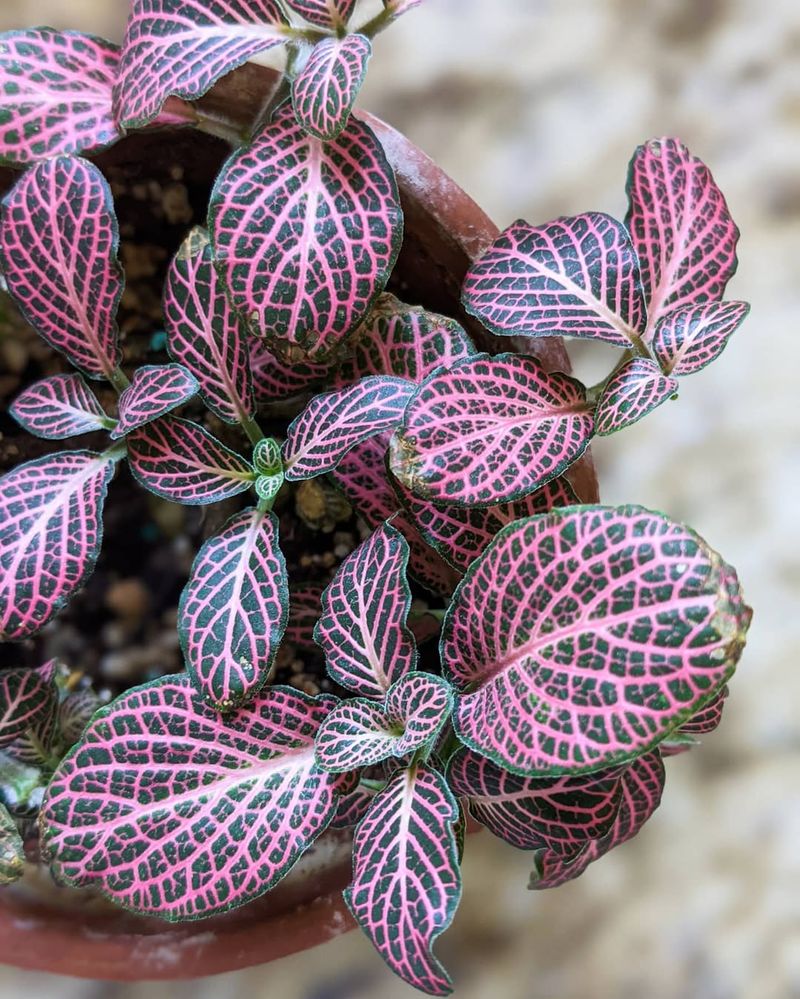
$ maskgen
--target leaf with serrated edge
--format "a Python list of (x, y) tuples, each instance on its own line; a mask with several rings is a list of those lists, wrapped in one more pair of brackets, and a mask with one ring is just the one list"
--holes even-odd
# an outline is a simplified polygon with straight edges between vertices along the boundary
[(142, 366), (135, 371), (131, 385), (122, 392), (119, 401), (119, 421), (110, 434), (112, 439), (119, 438), (155, 420), (185, 403), (197, 393), (199, 386), (193, 375), (180, 364)]
[(376, 135), (364, 124), (352, 117), (338, 139), (324, 142), (305, 133), (289, 109), (279, 112), (246, 148), (234, 154), (222, 169), (210, 198), (209, 223), (215, 258), (233, 304), (249, 322), (252, 333), (264, 337), (270, 348), (287, 360), (326, 361), (366, 316), (376, 296), (383, 290), (398, 255), (402, 239), (402, 214), (395, 178)]
[(418, 496), (436, 502), (466, 506), (491, 506), (519, 499), (562, 474), (586, 449), (595, 426), (583, 385), (562, 373), (547, 373), (536, 358), (508, 354), (491, 357), (483, 353), (458, 362), (446, 370), (438, 370), (420, 385), (406, 408), (402, 424), (392, 442), (390, 468), (399, 481)]
[(303, 69), (292, 83), (292, 102), (297, 119), (306, 131), (322, 140), (335, 139), (346, 125), (365, 77), (372, 50), (370, 41), (362, 35), (351, 34), (340, 38), (327, 38), (317, 43)]
[(54, 679), (57, 665), (56, 660), (51, 660), (37, 669), (15, 669), (0, 671), (0, 746), (4, 747), (35, 726), (50, 712), (55, 693)]
[(115, 315), (123, 288), (122, 272), (117, 257), (119, 236), (110, 187), (97, 167), (80, 158), (61, 156), (35, 165), (23, 175), (3, 201), (3, 213), (0, 225), (0, 265), (9, 290), (25, 318), (46, 341), (89, 377), (111, 377), (121, 358)]
[(337, 27), (345, 25), (351, 16), (357, 0), (287, 0), (287, 5), (303, 17), (308, 22), (322, 28)]
[(0, 163), (19, 167), (54, 155), (96, 152), (121, 138), (112, 114), (112, 89), (119, 65), (119, 47), (101, 38), (76, 32), (61, 32), (46, 27), (2, 33), (0, 40)]
[(4, 806), (0, 804), (0, 885), (7, 885), (20, 879), (24, 872), (25, 858), (23, 842), (13, 818)]
[(456, 592), (444, 620), (440, 650), (445, 674), (461, 692), (453, 715), (456, 732), (466, 745), (515, 773), (534, 777), (581, 773), (627, 761), (647, 751), (714, 697), (733, 671), (744, 644), (750, 613), (742, 603), (735, 572), (690, 529), (638, 506), (618, 507), (572, 507), (516, 522), (503, 529), (479, 559), (474, 562)]
[(648, 312), (648, 338), (652, 335), (655, 325), (665, 313), (679, 307), (721, 300), (728, 281), (737, 267), (736, 246), (739, 235), (724, 198), (707, 167), (675, 138), (653, 139), (637, 148), (629, 168), (627, 187), (629, 206), (626, 222), (639, 258)]
[(401, 422), (406, 405), (414, 392), (413, 384), (404, 379), (385, 376), (370, 376), (352, 385), (315, 397), (289, 426), (283, 453), (286, 478), (290, 480), (309, 478), (333, 470), (344, 455), (360, 441), (395, 427)]
[(0, 480), (0, 634), (3, 640), (19, 640), (33, 635), (52, 619), (64, 604), (84, 583), (94, 568), (102, 538), (102, 511), (108, 485), (121, 452), (94, 453), (84, 450), (41, 457), (17, 467)]
[(228, 448), (198, 424), (178, 417), (165, 416), (129, 434), (127, 440), (129, 464), (133, 475), (142, 486), (160, 497), (187, 505), (204, 505), (228, 498), (249, 489), (256, 477), (248, 461)]
[(449, 684), (440, 677), (415, 671), (402, 677), (388, 691), (383, 703), (361, 697), (343, 701), (330, 713), (321, 726), (316, 739), (316, 759), (322, 768), (329, 771), (344, 773), (370, 766), (392, 757), (401, 758), (430, 743), (436, 738), (452, 711), (453, 697)]
[(279, 5), (272, 0), (133, 0), (122, 50), (119, 78), (114, 89), (114, 106), (117, 119), (123, 129), (139, 128), (149, 123), (158, 115), (169, 95), (192, 101), (204, 95), (218, 79), (259, 54), (284, 42), (287, 36)]
[(729, 339), (742, 323), (750, 311), (750, 306), (744, 302), (714, 302), (671, 310), (658, 321), (653, 335), (652, 346), (653, 353), (665, 374), (680, 377), (695, 373), (709, 364), (721, 354)]
[(319, 647), (314, 640), (313, 634), (316, 623), (322, 612), (322, 594), (325, 586), (320, 583), (305, 583), (290, 587), (289, 595), (289, 616), (285, 634), (285, 641), (300, 649), (319, 653)]
[(442, 775), (430, 766), (422, 765), (397, 772), (383, 791), (379, 792), (355, 832), (353, 850), (353, 881), (344, 893), (346, 905), (388, 965), (403, 981), (431, 995), (445, 996), (453, 990), (448, 974), (431, 952), (434, 941), (451, 923), (461, 895), (461, 880), (454, 826), (459, 817), (458, 805)]
[(168, 676), (128, 691), (94, 717), (76, 748), (62, 761), (46, 792), (41, 814), (42, 852), (60, 883), (94, 888), (126, 908), (172, 920), (199, 919), (240, 905), (264, 893), (283, 877), (328, 824), (336, 810), (338, 795), (349, 791), (348, 778), (323, 773), (314, 762), (313, 739), (334, 700), (324, 697), (314, 699), (285, 687), (270, 687), (253, 703), (224, 721), (194, 690), (187, 676)]
[(583, 848), (587, 841), (603, 836), (614, 821), (620, 804), (622, 789), (620, 767), (584, 775), (549, 778), (522, 777), (510, 773), (490, 760), (464, 748), (450, 760), (447, 773), (448, 784), (456, 796), (467, 798), (470, 814), (495, 835), (516, 848), (525, 850), (548, 849), (563, 855), (571, 855)]
[(262, 340), (257, 337), (249, 336), (250, 367), (256, 403), (260, 408), (315, 389), (327, 380), (330, 373), (330, 366), (326, 364), (292, 363), (282, 361), (273, 354)]
[(269, 678), (288, 617), (288, 590), (286, 564), (279, 546), (277, 517), (251, 508), (234, 515), (217, 534), (205, 542), (195, 559), (179, 605), (178, 629), (189, 675), (202, 695), (219, 710), (228, 711), (253, 697)]
[(248, 338), (239, 317), (229, 303), (215, 270), (207, 233), (197, 226), (186, 238), (170, 264), (164, 289), (164, 311), (168, 350), (171, 357), (186, 367), (198, 379), (200, 395), (210, 409), (228, 423), (243, 422), (254, 415), (253, 390)]
[(326, 655), (328, 673), (337, 683), (362, 696), (383, 696), (399, 678), (416, 669), (417, 651), (413, 636), (406, 625), (411, 596), (405, 573), (408, 561), (408, 544), (392, 524), (384, 524), (347, 557), (322, 595), (322, 612), (313, 636)]
[(676, 380), (663, 374), (658, 365), (650, 359), (635, 357), (623, 364), (610, 378), (606, 384), (595, 413), (595, 432), (600, 436), (606, 436), (619, 431), (637, 422), (676, 394), (679, 387)]
[(94, 431), (113, 428), (115, 421), (107, 415), (98, 401), (81, 376), (77, 374), (63, 374), (49, 377), (35, 383), (18, 396), (8, 411), (24, 429), (40, 438), (51, 439), (64, 439)]
[(597, 212), (558, 219), (536, 228), (519, 219), (499, 236), (489, 250), (472, 265), (465, 279), (462, 295), (463, 307), (497, 335), (562, 336), (597, 339), (625, 349), (638, 342), (646, 321), (637, 258), (626, 229), (610, 216)]

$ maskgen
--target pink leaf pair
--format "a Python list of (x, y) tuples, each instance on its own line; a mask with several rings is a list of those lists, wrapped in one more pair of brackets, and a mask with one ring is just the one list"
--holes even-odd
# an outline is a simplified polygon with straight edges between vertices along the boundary
[(18, 396), (10, 408), (10, 413), (23, 428), (36, 436), (47, 439), (64, 439), (94, 431), (112, 429), (116, 421), (108, 416), (81, 376), (76, 373), (51, 376), (35, 383)]
[(679, 392), (676, 379), (663, 374), (658, 364), (647, 358), (635, 357), (627, 361), (611, 376), (606, 384), (595, 412), (595, 431), (600, 436), (609, 435), (635, 423)]
[(119, 420), (110, 435), (112, 439), (117, 439), (155, 420), (185, 403), (197, 393), (199, 386), (193, 375), (179, 364), (141, 366), (135, 371), (131, 385), (122, 392), (119, 401)]
[(330, 140), (338, 137), (348, 122), (355, 101), (363, 83), (372, 51), (370, 41), (360, 34), (348, 34), (341, 38), (326, 38), (316, 44), (304, 68), (292, 83), (292, 103), (297, 120), (307, 132), (321, 140)]
[(0, 746), (5, 747), (43, 721), (52, 710), (56, 695), (54, 681), (57, 665), (54, 659), (37, 669), (11, 669), (0, 672)]

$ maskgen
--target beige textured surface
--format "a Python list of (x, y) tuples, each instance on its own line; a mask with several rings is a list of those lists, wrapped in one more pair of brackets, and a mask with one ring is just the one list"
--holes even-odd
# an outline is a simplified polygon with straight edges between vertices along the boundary
[[(363, 103), (409, 134), (450, 172), (503, 225), (520, 215), (534, 221), (594, 208), (622, 215), (626, 163), (635, 145), (652, 134), (677, 133), (711, 165), (742, 231), (739, 273), (730, 287), (731, 296), (752, 301), (753, 315), (717, 364), (682, 384), (681, 398), (625, 433), (596, 447), (605, 501), (640, 501), (688, 521), (738, 567), (757, 615), (721, 729), (700, 751), (671, 762), (664, 806), (639, 838), (560, 891), (527, 894), (528, 859), (479, 835), (468, 843), (465, 899), (455, 925), (438, 947), (456, 978), (459, 999), (778, 999), (800, 996), (800, 565), (797, 527), (800, 489), (800, 336), (800, 6), (796, 0), (430, 0), (379, 41)], [(258, 969), (182, 986), (106, 986), (5, 971), (0, 978), (2, 995), (160, 997), (273, 997), (277, 999), (408, 999), (413, 993), (392, 978), (358, 935), (351, 934), (313, 952)], [(51, 23), (115, 34), (121, 22), (123, 0), (2, 0), (0, 24)]]

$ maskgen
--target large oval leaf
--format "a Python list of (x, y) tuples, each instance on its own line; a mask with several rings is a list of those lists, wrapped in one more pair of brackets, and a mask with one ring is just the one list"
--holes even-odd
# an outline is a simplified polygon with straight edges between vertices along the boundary
[(33, 384), (16, 398), (9, 411), (16, 421), (29, 432), (44, 439), (63, 439), (101, 429), (112, 429), (116, 422), (108, 416), (81, 376), (77, 374), (63, 374), (44, 379)]
[(382, 291), (394, 265), (402, 238), (402, 212), (394, 176), (377, 138), (367, 126), (353, 118), (338, 138), (328, 143), (308, 135), (296, 122), (290, 109), (280, 113), (255, 138), (250, 146), (234, 154), (221, 172), (211, 196), (209, 222), (216, 261), (235, 307), (247, 318), (254, 333), (264, 337), (275, 353), (292, 360), (326, 360), (364, 318), (376, 296)]
[(46, 718), (53, 708), (56, 695), (54, 680), (57, 664), (56, 660), (51, 660), (38, 669), (15, 669), (0, 671), (0, 746), (7, 746)]
[(353, 852), (353, 881), (343, 895), (354, 917), (389, 966), (405, 982), (431, 995), (448, 995), (452, 989), (448, 974), (431, 952), (434, 941), (450, 924), (461, 896), (461, 881), (454, 825), (460, 816), (457, 804), (442, 775), (429, 766), (421, 765), (397, 772), (385, 788), (377, 794), (355, 832)]
[(336, 810), (338, 794), (350, 790), (347, 778), (326, 774), (314, 762), (313, 739), (333, 700), (328, 698), (313, 699), (289, 688), (273, 687), (225, 722), (194, 690), (187, 676), (168, 676), (127, 692), (95, 716), (77, 747), (61, 763), (46, 793), (41, 815), (42, 853), (61, 883), (92, 887), (129, 909), (170, 919), (195, 919), (233, 908), (261, 895), (284, 876), (327, 825)]
[(653, 352), (665, 374), (679, 377), (695, 373), (709, 364), (721, 354), (730, 338), (748, 315), (750, 307), (746, 302), (715, 302), (675, 309), (668, 312), (658, 321), (654, 331), (652, 345)]
[(631, 760), (649, 750), (714, 696), (736, 667), (749, 624), (749, 610), (743, 605), (735, 572), (693, 532), (663, 516), (634, 506), (615, 508), (597, 506), (572, 508), (509, 524), (471, 568), (457, 590), (444, 621), (440, 652), (446, 673), (462, 692), (453, 715), (455, 729), (465, 744), (515, 773), (528, 777), (580, 773)]
[(27, 165), (38, 159), (64, 154), (95, 152), (116, 141), (120, 136), (112, 114), (112, 90), (119, 63), (119, 47), (100, 38), (76, 32), (60, 32), (46, 27), (0, 34), (0, 163), (16, 166)]
[(135, 371), (131, 385), (122, 392), (119, 401), (119, 421), (110, 436), (113, 440), (151, 422), (182, 405), (198, 392), (198, 382), (188, 370), (179, 364), (143, 365)]
[(310, 23), (322, 28), (344, 26), (351, 16), (355, 7), (356, 0), (287, 0), (288, 6), (299, 14)]
[(292, 83), (292, 102), (297, 120), (308, 133), (322, 140), (335, 139), (345, 127), (365, 77), (368, 63), (372, 53), (370, 41), (360, 34), (350, 34), (340, 38), (325, 38), (315, 46), (305, 66)]
[(19, 640), (34, 634), (42, 628), (85, 581), (94, 569), (102, 538), (102, 511), (108, 484), (113, 474), (115, 463), (125, 452), (113, 450), (103, 454), (81, 451), (44, 456), (17, 467), (0, 480), (0, 635), (5, 640)]
[(271, 514), (249, 509), (233, 515), (218, 534), (206, 541), (196, 557), (180, 600), (178, 628), (189, 675), (203, 696), (220, 711), (228, 711), (253, 697), (269, 678), (288, 617), (288, 591), (286, 565), (278, 543), (278, 520)]
[(595, 412), (595, 432), (600, 436), (606, 436), (619, 431), (635, 423), (678, 393), (678, 384), (675, 379), (665, 375), (654, 361), (648, 358), (634, 357), (626, 362), (608, 379)]
[(124, 285), (117, 254), (119, 238), (111, 191), (99, 169), (83, 159), (61, 156), (35, 165), (23, 175), (4, 200), (0, 239), (0, 263), (9, 291), (25, 317), (50, 345), (65, 355), (71, 363), (90, 376), (111, 378), (121, 359), (115, 316)]
[(506, 354), (492, 357), (483, 354), (461, 360), (447, 370), (438, 370), (420, 386), (406, 408), (403, 422), (392, 444), (391, 471), (413, 493), (436, 502), (468, 506), (490, 506), (519, 499), (560, 475), (586, 449), (595, 426), (583, 385), (562, 373), (548, 374), (535, 358)]

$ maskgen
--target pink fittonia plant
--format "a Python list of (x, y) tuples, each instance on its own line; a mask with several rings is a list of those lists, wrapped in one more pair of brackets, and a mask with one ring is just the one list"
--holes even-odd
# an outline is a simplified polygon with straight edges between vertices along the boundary
[[(386, 289), (402, 243), (403, 217), (395, 177), (377, 136), (353, 109), (376, 34), (419, 0), (387, 0), (373, 19), (358, 24), (355, 0), (134, 0), (123, 50), (95, 38), (45, 29), (9, 33), (0, 40), (0, 160), (24, 171), (4, 201), (0, 228), (0, 265), (5, 285), (26, 320), (81, 373), (54, 373), (23, 390), (9, 412), (30, 433), (51, 441), (92, 433), (92, 447), (39, 455), (0, 479), (0, 634), (8, 643), (28, 639), (50, 623), (92, 572), (101, 546), (105, 495), (117, 466), (126, 461), (135, 482), (159, 498), (193, 507), (220, 503), (190, 570), (176, 619), (186, 670), (130, 689), (109, 704), (57, 663), (0, 672), (0, 883), (21, 875), (23, 832), (38, 808), (42, 855), (61, 883), (92, 888), (134, 911), (174, 920), (203, 918), (245, 903), (275, 886), (326, 829), (355, 827), (348, 906), (387, 964), (407, 982), (436, 996), (452, 989), (432, 947), (456, 912), (466, 812), (506, 843), (531, 853), (531, 888), (555, 887), (637, 833), (661, 801), (665, 757), (684, 751), (717, 726), (751, 618), (734, 570), (689, 528), (641, 507), (581, 505), (570, 475), (594, 435), (617, 432), (675, 395), (680, 379), (714, 361), (747, 314), (747, 304), (721, 300), (735, 265), (736, 228), (709, 170), (675, 139), (658, 139), (637, 149), (629, 175), (630, 210), (625, 224), (597, 211), (535, 225), (518, 220), (471, 266), (462, 291), (475, 342), (456, 320), (404, 302)], [(162, 304), (170, 362), (130, 369), (116, 320), (124, 286), (112, 189), (98, 166), (80, 157), (111, 144), (128, 129), (173, 123), (210, 130), (235, 145), (211, 193), (207, 226), (190, 229), (168, 266)], [(318, 487), (322, 504), (335, 486), (355, 508), (364, 538), (325, 579), (290, 578), (296, 542), (286, 500)], [(195, 103), (223, 74), (281, 47), (286, 64), (247, 134)], [(619, 348), (619, 364), (592, 388), (522, 352), (486, 353), (487, 331), (515, 347), (527, 337), (581, 337)], [(292, 661), (324, 662), (329, 692), (315, 697), (273, 681), (286, 649)]]

